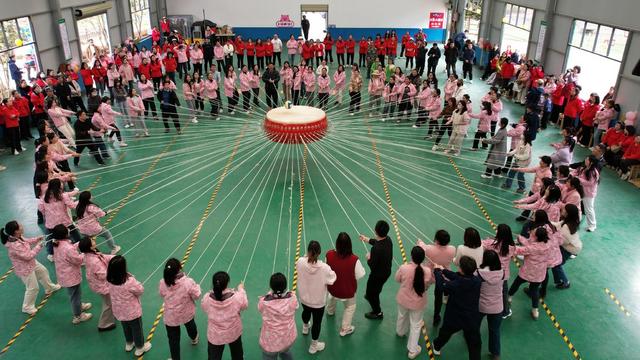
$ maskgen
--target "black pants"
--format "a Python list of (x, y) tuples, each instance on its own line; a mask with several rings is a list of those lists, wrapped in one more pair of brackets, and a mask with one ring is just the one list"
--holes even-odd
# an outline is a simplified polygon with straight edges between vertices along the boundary
[(121, 132), (120, 131), (118, 127), (114, 124), (111, 126), (115, 128), (115, 130), (110, 130), (112, 131), (108, 134), (108, 138), (111, 139), (115, 133), (117, 140), (121, 142), (122, 140)]
[(173, 122), (174, 126), (176, 130), (180, 130), (180, 125), (178, 113), (166, 111), (162, 111), (162, 118), (164, 127), (167, 131), (169, 128), (168, 119), (171, 118)]
[(622, 172), (623, 174), (628, 172), (630, 171), (630, 167), (636, 165), (640, 165), (640, 160), (638, 159), (621, 159), (619, 163), (619, 168)]
[(320, 108), (326, 110), (326, 108), (328, 101), (329, 97), (329, 93), (318, 93), (319, 105)]
[(246, 111), (248, 111), (250, 107), (251, 91), (249, 90), (247, 91), (243, 91), (242, 93), (243, 105), (243, 109)]
[[(159, 88), (162, 82), (162, 77), (155, 77), (151, 79), (153, 80), (152, 81), (154, 86), (154, 91), (158, 91)], [(110, 90), (111, 92), (111, 87)]]
[(550, 116), (549, 119), (550, 122), (556, 124), (558, 123), (559, 115), (562, 111), (562, 105), (558, 105), (554, 104), (552, 106), (552, 111)]
[[(213, 58), (204, 57), (204, 70), (205, 74), (209, 72), (211, 67), (211, 66), (214, 62)], [(203, 75), (202, 73), (201, 75)]]
[(564, 116), (564, 118), (562, 124), (563, 129), (565, 129), (571, 127), (575, 129), (576, 118), (574, 117)]
[(221, 73), (223, 77), (225, 77), (228, 69), (231, 66), (233, 66), (233, 55), (226, 55), (224, 58), (224, 68), (219, 72)]
[(444, 291), (442, 287), (443, 286), (438, 286), (436, 282), (436, 284), (434, 287), (434, 317), (440, 317), (441, 308), (443, 303), (443, 299)]
[(240, 71), (241, 70), (244, 64), (244, 54), (236, 54), (237, 62), (237, 67)]
[(278, 104), (278, 94), (277, 89), (273, 84), (269, 84), (265, 89), (266, 95), (266, 103), (268, 108), (273, 108), (277, 106)]
[[(405, 64), (405, 69), (410, 69), (414, 67), (414, 57), (406, 57)], [(411, 68), (409, 68), (409, 64), (411, 64)]]
[(398, 121), (402, 120), (404, 118), (408, 119), (411, 115), (412, 107), (411, 102), (410, 100), (406, 100), (404, 101), (400, 101), (398, 105)]
[(581, 135), (579, 141), (582, 145), (586, 146), (590, 146), (589, 145), (593, 131), (593, 126), (587, 126), (583, 124), (582, 126), (581, 124)]
[(428, 61), (427, 66), (427, 73), (433, 73), (435, 75), (436, 68), (437, 66), (437, 62), (434, 62)]
[(551, 112), (544, 111), (541, 120), (541, 124), (540, 128), (542, 129), (546, 129), (549, 121)]
[(380, 305), (380, 299), (379, 297), (385, 283), (388, 279), (389, 275), (370, 274), (368, 280), (365, 294), (365, 298), (369, 303), (372, 309), (372, 312), (378, 314), (383, 312)]
[(41, 125), (45, 123), (47, 119), (47, 115), (43, 112), (44, 113), (33, 113), (31, 119), (32, 117), (32, 126), (36, 127), (38, 131), (40, 137), (45, 136), (44, 131)]
[[(533, 308), (537, 309), (539, 305), (539, 288), (541, 283), (537, 282), (529, 282), (529, 294), (531, 298), (532, 309)], [(518, 290), (521, 285), (527, 282), (527, 281), (523, 279), (518, 275), (509, 289), (508, 294), (509, 296), (513, 296)]]
[[(355, 54), (353, 53), (347, 53), (346, 62), (347, 65), (351, 65), (353, 64), (355, 60), (354, 61)], [(364, 63), (363, 61), (363, 65), (364, 67)]]
[(320, 56), (316, 56), (316, 60), (317, 66), (321, 66), (319, 65), (323, 62), (321, 61), (325, 58), (321, 55)]
[(467, 346), (470, 360), (481, 360), (481, 346), (480, 325), (480, 321), (473, 321), (469, 324), (462, 325), (460, 324), (449, 324), (445, 317), (445, 321), (440, 329), (438, 336), (433, 342), (433, 345), (436, 350), (441, 350), (444, 345), (448, 342), (452, 335), (462, 330)]
[(219, 103), (217, 98), (215, 99), (211, 99), (209, 100), (211, 107), (211, 111), (210, 113), (212, 117), (217, 117), (219, 113)]
[(418, 73), (421, 77), (423, 76), (425, 67), (425, 62), (424, 58), (418, 58), (420, 59), (416, 59), (416, 69)]
[(202, 71), (203, 71), (202, 67), (203, 67), (202, 63), (197, 63), (199, 64), (193, 64), (194, 72), (194, 73), (196, 72), (202, 75)]
[(491, 133), (493, 135), (495, 134), (496, 130), (496, 128), (497, 122), (493, 122), (493, 120), (490, 125)]
[(19, 121), (20, 133), (21, 139), (26, 140), (32, 139), (33, 137), (31, 134), (30, 128), (31, 120), (30, 116), (26, 116), (24, 117), (20, 117)]
[(149, 113), (149, 111), (151, 111), (154, 118), (157, 118), (157, 111), (155, 102), (154, 98), (146, 98), (141, 100), (143, 100), (144, 110), (145, 108), (144, 116), (147, 117)]
[(312, 340), (318, 340), (320, 334), (322, 321), (324, 313), (325, 307), (317, 308), (312, 308), (302, 304), (303, 309), (302, 314), (302, 320), (304, 324), (308, 324), (311, 319), (313, 319), (312, 324), (311, 330)]
[(452, 126), (450, 125), (445, 125), (447, 120), (443, 119), (442, 125), (440, 125), (437, 131), (436, 136), (435, 143), (436, 145), (440, 143), (445, 132), (446, 131), (450, 137), (452, 133)]
[(401, 51), (399, 56), (402, 57), (404, 56), (404, 53), (406, 48), (405, 44), (402, 44), (401, 47)]
[(384, 66), (385, 62), (385, 55), (382, 55), (378, 54), (379, 63)]
[(259, 92), (260, 88), (259, 87), (257, 88), (252, 88), (253, 98), (253, 104), (255, 107), (259, 107)]
[(415, 125), (418, 126), (420, 126), (426, 123), (427, 113), (427, 112), (424, 108), (420, 107), (418, 109), (418, 114)]
[(204, 109), (204, 99), (200, 96), (196, 95), (195, 100), (195, 110), (198, 111), (203, 111)]
[[(80, 141), (76, 141), (76, 153), (82, 154), (85, 148), (89, 148), (89, 154), (94, 156), (95, 160), (100, 164), (105, 164), (100, 154), (100, 151), (97, 145), (90, 141), (78, 140)], [(78, 166), (80, 158), (76, 157), (73, 161), (75, 166)]]
[[(180, 326), (171, 326), (165, 325), (166, 328), (170, 351), (172, 360), (180, 360), (180, 343), (181, 331)], [(184, 324), (188, 334), (189, 338), (193, 340), (197, 337), (198, 333), (197, 327), (194, 318), (188, 322)]]
[(456, 74), (456, 66), (455, 62), (451, 63), (446, 63), (447, 78), (448, 77), (449, 77), (451, 73)]
[[(244, 360), (242, 341), (241, 336), (232, 342), (228, 344), (231, 352), (231, 360)], [(208, 342), (208, 360), (221, 360), (224, 350), (225, 345), (214, 345)]]
[[(247, 55), (247, 65), (250, 71), (252, 71), (255, 63), (255, 56), (253, 55)], [(293, 67), (293, 64), (292, 65)]]
[[(275, 66), (276, 59), (278, 64), (277, 66), (280, 67), (281, 65), (281, 52), (274, 52), (273, 55), (273, 61)], [(293, 66), (293, 64), (289, 64), (292, 66)]]
[(293, 105), (299, 105), (300, 94), (300, 90), (293, 90)]
[(331, 49), (327, 49), (325, 53), (325, 56), (324, 60), (328, 63), (333, 63), (333, 57)]
[(177, 69), (179, 74), (179, 78), (182, 80), (185, 75), (188, 74), (187, 66), (188, 62), (183, 62), (185, 63), (178, 63)]
[(467, 62), (463, 62), (463, 79), (466, 79), (467, 75), (469, 76), (469, 80), (471, 80), (473, 79), (472, 68), (472, 64)]
[(260, 70), (262, 70), (266, 67), (265, 66), (264, 56), (257, 56), (257, 64)]
[[(480, 141), (480, 139), (482, 139), (486, 138), (487, 133), (483, 131), (479, 131), (479, 129), (475, 134), (474, 141), (472, 147), (473, 149), (477, 149)], [(483, 149), (485, 149), (489, 146), (487, 144), (483, 143), (482, 146)]]
[(224, 78), (225, 75), (225, 69), (226, 69), (224, 60), (223, 59), (221, 60), (216, 60), (217, 68), (217, 69)]
[(340, 53), (342, 54), (337, 54), (337, 57), (338, 65), (345, 65), (345, 57), (344, 53)]
[(350, 97), (349, 112), (352, 113), (355, 111), (360, 111), (361, 95), (362, 94), (358, 91), (359, 92), (349, 92)]
[(227, 98), (228, 100), (228, 110), (230, 113), (236, 110), (235, 109), (235, 108), (238, 103), (239, 97), (238, 92), (234, 90), (233, 94), (232, 96)]
[[(366, 54), (359, 54), (359, 61), (358, 63), (359, 67), (363, 67), (366, 66)], [(349, 64), (348, 60), (347, 63)], [(352, 55), (351, 55), (352, 57), (354, 56)], [(349, 57), (349, 54), (348, 55)]]
[(140, 317), (134, 320), (126, 321), (121, 321), (122, 326), (125, 337), (126, 343), (134, 343), (136, 348), (141, 349), (144, 345), (144, 339), (142, 331), (142, 318)]
[(10, 128), (6, 128), (7, 137), (9, 141), (12, 151), (17, 152), (21, 152), (22, 150), (21, 144), (20, 141), (20, 132), (19, 127), (12, 127)]

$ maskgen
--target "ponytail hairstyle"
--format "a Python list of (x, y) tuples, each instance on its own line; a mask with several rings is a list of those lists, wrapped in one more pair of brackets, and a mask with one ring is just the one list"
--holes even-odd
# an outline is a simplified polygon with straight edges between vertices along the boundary
[(569, 180), (569, 184), (578, 192), (581, 198), (585, 197), (584, 196), (584, 191), (583, 187), (579, 178), (575, 177), (571, 177)]
[(570, 167), (566, 165), (560, 165), (557, 171), (559, 176), (561, 176), (567, 178), (570, 176)]
[(500, 259), (497, 253), (493, 250), (488, 249), (484, 251), (482, 260), (482, 264), (479, 266), (482, 268), (488, 267), (490, 271), (492, 271), (501, 270), (502, 268), (501, 264)]
[(549, 236), (547, 231), (545, 227), (537, 227), (535, 231), (535, 235), (538, 242), (548, 243), (546, 242), (549, 240)]
[(93, 249), (93, 243), (92, 238), (88, 236), (83, 236), (78, 244), (78, 248), (81, 253), (93, 253), (93, 254), (97, 253), (95, 249)]
[(542, 179), (542, 184), (539, 195), (541, 196), (539, 197), (544, 197), (546, 190), (549, 186), (554, 185), (555, 183), (552, 178), (547, 177)]
[(476, 228), (471, 227), (469, 227), (465, 229), (464, 236), (464, 246), (466, 246), (472, 249), (473, 249), (477, 248), (481, 246), (481, 239), (479, 233)]
[(90, 191), (84, 191), (82, 192), (81, 192), (78, 199), (78, 203), (76, 209), (76, 214), (78, 219), (82, 219), (84, 216), (86, 209), (88, 206), (93, 204), (91, 200), (92, 195)]
[(223, 271), (219, 271), (213, 275), (212, 281), (213, 285), (213, 291), (214, 299), (218, 301), (223, 301), (223, 291), (226, 290), (230, 279), (229, 275)]
[(573, 152), (575, 147), (576, 142), (574, 138), (571, 136), (566, 136), (564, 140), (567, 145), (569, 148), (570, 152)]
[(60, 179), (54, 178), (49, 181), (49, 183), (44, 199), (45, 203), (49, 203), (53, 196), (57, 201), (62, 201), (62, 194), (63, 190), (62, 185)]
[(573, 204), (566, 204), (564, 208), (566, 214), (562, 220), (562, 225), (566, 225), (569, 229), (571, 234), (575, 234), (579, 227), (580, 221), (580, 217), (579, 210), (577, 206)]
[(483, 101), (482, 104), (482, 109), (486, 111), (488, 115), (492, 115), (492, 104), (488, 101)]
[(534, 229), (538, 227), (543, 227), (546, 225), (550, 227), (551, 229), (555, 231), (555, 227), (553, 226), (549, 220), (547, 212), (545, 210), (539, 209), (534, 212), (534, 217), (533, 221), (531, 225), (531, 229)]
[(421, 264), (425, 259), (425, 253), (423, 249), (419, 246), (413, 246), (411, 253), (412, 262), (417, 265), (415, 269), (414, 277), (413, 282), (413, 288), (417, 295), (422, 297), (425, 291), (424, 271)]
[(14, 220), (11, 221), (7, 223), (6, 223), (5, 227), (1, 229), (0, 234), (0, 238), (1, 242), (3, 245), (10, 241), (15, 241), (12, 239), (10, 239), (15, 237), (15, 234), (18, 230), (20, 226), (18, 222)]
[(494, 243), (492, 244), (495, 246), (499, 246), (499, 255), (504, 257), (509, 255), (509, 246), (515, 246), (512, 231), (509, 225), (505, 224), (498, 224), (497, 230)]
[[(592, 178), (598, 176), (598, 171), (596, 165), (598, 163), (598, 159), (594, 155), (590, 155), (586, 158), (589, 160), (589, 165), (587, 168), (585, 160), (585, 167), (581, 168), (580, 173), (584, 175), (586, 179), (590, 181)], [(598, 178), (598, 184), (600, 180)]]
[(277, 297), (281, 297), (284, 295), (287, 288), (287, 280), (284, 274), (278, 272), (278, 273), (273, 274), (270, 279), (270, 287), (272, 291), (273, 294)]
[(62, 224), (57, 224), (52, 230), (52, 236), (54, 240), (53, 242), (53, 246), (56, 247), (58, 246), (60, 240), (64, 240), (68, 239), (69, 235), (69, 231), (67, 227), (66, 226)]
[(182, 268), (180, 261), (175, 258), (170, 258), (167, 262), (164, 269), (163, 275), (164, 281), (167, 286), (171, 286), (175, 285), (176, 279)]
[(110, 283), (114, 285), (121, 285), (125, 283), (128, 279), (128, 275), (126, 261), (124, 257), (120, 255), (115, 255), (109, 262), (107, 267), (107, 271), (106, 280)]
[(352, 244), (351, 240), (349, 236), (346, 232), (341, 232), (338, 236), (336, 242), (336, 252), (340, 258), (347, 258), (353, 254), (352, 249)]
[(547, 189), (548, 193), (545, 199), (547, 203), (555, 203), (559, 201), (560, 201), (562, 195), (560, 189), (557, 185), (553, 184), (555, 185), (550, 185)]
[(321, 253), (321, 248), (319, 242), (318, 242), (314, 240), (308, 244), (307, 251), (307, 261), (312, 264), (316, 263)]

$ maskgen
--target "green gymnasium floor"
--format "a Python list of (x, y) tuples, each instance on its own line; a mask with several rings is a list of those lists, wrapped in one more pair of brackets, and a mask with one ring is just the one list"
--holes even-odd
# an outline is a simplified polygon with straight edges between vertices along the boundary
[[(363, 258), (368, 250), (357, 239), (359, 233), (370, 234), (377, 219), (392, 221), (389, 210), (393, 210), (398, 229), (389, 234), (409, 251), (418, 237), (428, 242), (438, 228), (450, 230), (454, 245), (461, 244), (464, 227), (476, 226), (484, 237), (494, 232), (470, 192), (471, 188), (494, 224), (505, 222), (520, 231), (511, 202), (519, 196), (514, 192), (500, 190), (501, 180), (481, 180), (485, 153), (465, 151), (455, 159), (431, 151), (432, 142), (421, 140), (426, 131), (363, 116), (348, 116), (343, 106), (328, 111), (330, 130), (324, 140), (308, 144), (305, 158), (304, 146), (274, 144), (263, 136), (260, 114), (240, 114), (217, 121), (201, 117), (199, 124), (189, 124), (182, 136), (164, 135), (156, 123), (149, 139), (136, 139), (125, 129), (129, 148), (112, 150), (111, 166), (99, 169), (91, 159), (84, 157), (78, 171), (80, 189), (92, 188), (96, 203), (113, 211), (106, 220), (129, 263), (130, 272), (146, 285), (142, 300), (144, 333), (149, 333), (162, 302), (156, 292), (164, 263), (170, 257), (187, 259), (186, 270), (207, 292), (214, 271), (228, 270), (234, 286), (244, 279), (249, 296), (250, 308), (243, 314), (245, 359), (260, 358), (258, 339), (261, 320), (257, 308), (257, 297), (267, 292), (270, 273), (284, 272), (292, 284), (294, 260), (298, 247), (303, 254), (309, 240), (318, 240), (326, 252), (341, 230), (350, 233), (356, 254)], [(581, 232), (585, 251), (565, 266), (573, 287), (565, 292), (550, 288), (547, 301), (550, 317), (543, 310), (537, 323), (529, 317), (529, 299), (521, 292), (514, 297), (513, 316), (502, 324), (502, 359), (638, 359), (635, 347), (640, 341), (640, 328), (637, 323), (640, 312), (640, 269), (634, 260), (640, 253), (637, 246), (639, 191), (630, 184), (620, 181), (610, 169), (604, 171), (597, 201), (598, 230), (594, 233)], [(2, 357), (9, 359), (63, 358), (68, 359), (127, 359), (133, 356), (123, 351), (123, 332), (97, 333), (96, 327), (100, 301), (83, 282), (83, 300), (94, 303), (94, 319), (78, 326), (72, 325), (68, 296), (63, 290), (50, 297), (32, 318), (20, 312), (24, 286), (13, 273), (0, 279), (0, 346), (8, 344)], [(312, 356), (307, 353), (310, 338), (300, 335), (292, 349), (297, 359), (405, 359), (405, 339), (395, 336), (395, 283), (390, 280), (384, 288), (382, 302), (386, 317), (380, 322), (366, 320), (362, 315), (370, 309), (363, 298), (364, 278), (360, 283), (354, 334), (343, 339), (337, 335), (342, 308), (324, 321), (321, 337), (328, 344), (325, 351)], [(31, 182), (33, 144), (29, 144), (27, 154), (0, 158), (9, 169), (0, 174), (1, 224), (16, 218), (25, 225), (28, 234), (39, 234)], [(206, 359), (206, 318), (200, 309), (195, 316), (203, 339), (197, 347), (189, 346), (183, 331), (182, 354), (185, 359)], [(170, 355), (161, 319), (147, 359), (166, 359)], [(442, 359), (465, 359), (467, 354), (462, 336), (457, 334), (444, 349)], [(548, 144), (559, 139), (557, 128), (549, 128), (536, 140), (535, 155), (552, 152)], [(425, 317), (429, 339), (438, 333), (431, 326), (433, 297), (431, 289)], [(505, 115), (515, 122), (524, 109), (505, 100)], [(471, 99), (479, 99), (488, 87), (478, 80), (470, 88)], [(0, 275), (11, 268), (5, 251), (0, 251)], [(395, 268), (404, 260), (398, 246), (394, 247)], [(609, 289), (629, 313), (622, 311), (604, 290)], [(486, 327), (483, 323), (483, 357), (488, 353)], [(38, 259), (56, 274), (42, 252)], [(583, 158), (587, 150), (577, 147), (575, 157)]]

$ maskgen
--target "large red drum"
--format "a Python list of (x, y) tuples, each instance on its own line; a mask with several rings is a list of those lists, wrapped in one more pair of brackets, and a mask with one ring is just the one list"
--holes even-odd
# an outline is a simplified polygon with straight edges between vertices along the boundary
[(316, 141), (324, 137), (327, 127), (327, 119), (324, 111), (315, 107), (305, 106), (294, 106), (289, 109), (281, 107), (270, 110), (266, 115), (264, 123), (265, 134), (274, 142), (296, 144)]

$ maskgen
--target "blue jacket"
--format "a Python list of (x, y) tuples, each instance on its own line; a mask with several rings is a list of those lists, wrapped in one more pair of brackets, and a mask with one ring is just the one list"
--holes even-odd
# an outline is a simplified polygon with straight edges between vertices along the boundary
[(22, 73), (20, 69), (18, 67), (14, 59), (10, 59), (8, 63), (10, 74), (11, 74), (11, 78), (15, 81), (20, 81), (22, 78)]
[(466, 276), (447, 270), (440, 270), (436, 269), (434, 273), (437, 285), (442, 287), (444, 291), (449, 297), (446, 307), (443, 322), (455, 326), (459, 326), (465, 328), (479, 326), (481, 318), (479, 311), (479, 305), (480, 291), (482, 280), (476, 276)]
[(464, 61), (468, 61), (467, 60), (472, 64), (475, 58), (475, 52), (473, 48), (471, 49), (465, 47), (463, 51), (463, 53), (462, 57)]

